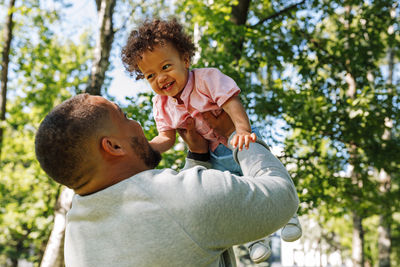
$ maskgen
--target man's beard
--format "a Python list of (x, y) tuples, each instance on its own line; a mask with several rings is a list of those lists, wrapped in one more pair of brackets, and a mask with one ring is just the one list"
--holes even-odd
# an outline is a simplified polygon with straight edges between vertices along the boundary
[(146, 166), (152, 169), (156, 167), (160, 162), (161, 160), (161, 153), (153, 149), (152, 148), (146, 138), (144, 137), (138, 138), (140, 137), (132, 137), (131, 140), (131, 146), (133, 150), (144, 162)]

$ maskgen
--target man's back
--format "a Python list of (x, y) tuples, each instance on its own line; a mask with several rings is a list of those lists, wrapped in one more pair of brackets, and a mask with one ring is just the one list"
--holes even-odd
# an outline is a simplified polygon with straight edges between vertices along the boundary
[[(187, 266), (219, 266), (220, 255), (224, 252), (224, 248), (206, 249), (202, 248), (191, 235), (198, 237), (201, 233), (192, 233), (197, 230), (193, 228), (202, 219), (190, 218), (188, 199), (180, 189), (187, 190), (186, 186), (176, 186), (185, 180), (185, 172), (178, 173), (168, 170), (152, 170), (141, 173), (99, 192), (83, 197), (76, 195), (74, 199), (72, 208), (68, 215), (68, 222), (66, 235), (65, 256), (67, 266)], [(194, 168), (188, 172), (201, 172), (201, 168)], [(205, 229), (198, 228), (198, 232)], [(173, 190), (175, 195), (171, 196)]]

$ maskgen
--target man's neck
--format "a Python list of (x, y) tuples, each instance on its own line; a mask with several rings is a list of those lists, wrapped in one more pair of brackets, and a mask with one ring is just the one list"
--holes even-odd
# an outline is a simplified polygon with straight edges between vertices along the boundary
[(125, 164), (122, 166), (118, 166), (114, 165), (107, 168), (101, 168), (97, 173), (97, 175), (92, 175), (84, 185), (77, 189), (74, 189), (75, 193), (83, 196), (95, 193), (111, 186), (131, 177), (141, 172), (150, 169), (143, 166), (142, 169), (133, 168), (131, 163), (130, 165)]

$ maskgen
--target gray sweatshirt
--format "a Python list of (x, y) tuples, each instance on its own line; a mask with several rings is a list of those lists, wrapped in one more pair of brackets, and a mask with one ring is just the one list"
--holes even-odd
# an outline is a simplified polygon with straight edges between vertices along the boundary
[(65, 261), (67, 267), (83, 267), (87, 266), (100, 267), (126, 267), (131, 266), (168, 267), (236, 266), (232, 246), (241, 244), (267, 236), (285, 225), (296, 211), (298, 206), (298, 197), (293, 183), (286, 170), (279, 160), (273, 156), (264, 143), (250, 143), (249, 150), (235, 151), (234, 156), (242, 168), (244, 176), (237, 176), (230, 173), (206, 168), (197, 164), (202, 163), (187, 159), (185, 170), (179, 172), (169, 169), (144, 171), (103, 190), (87, 196), (75, 195), (71, 209), (68, 213), (65, 241)]

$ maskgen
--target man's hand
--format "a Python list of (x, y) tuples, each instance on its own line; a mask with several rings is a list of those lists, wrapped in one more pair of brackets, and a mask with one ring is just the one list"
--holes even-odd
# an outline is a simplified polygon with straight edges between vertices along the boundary
[(229, 115), (224, 111), (217, 117), (214, 116), (212, 112), (208, 111), (209, 112), (202, 113), (203, 117), (208, 124), (214, 131), (228, 139), (233, 132), (235, 131), (235, 127)]
[(194, 153), (207, 153), (209, 149), (208, 141), (205, 139), (196, 131), (194, 122), (193, 118), (189, 118), (187, 121), (187, 129), (177, 129), (177, 130), (179, 134), (188, 146), (189, 150)]

